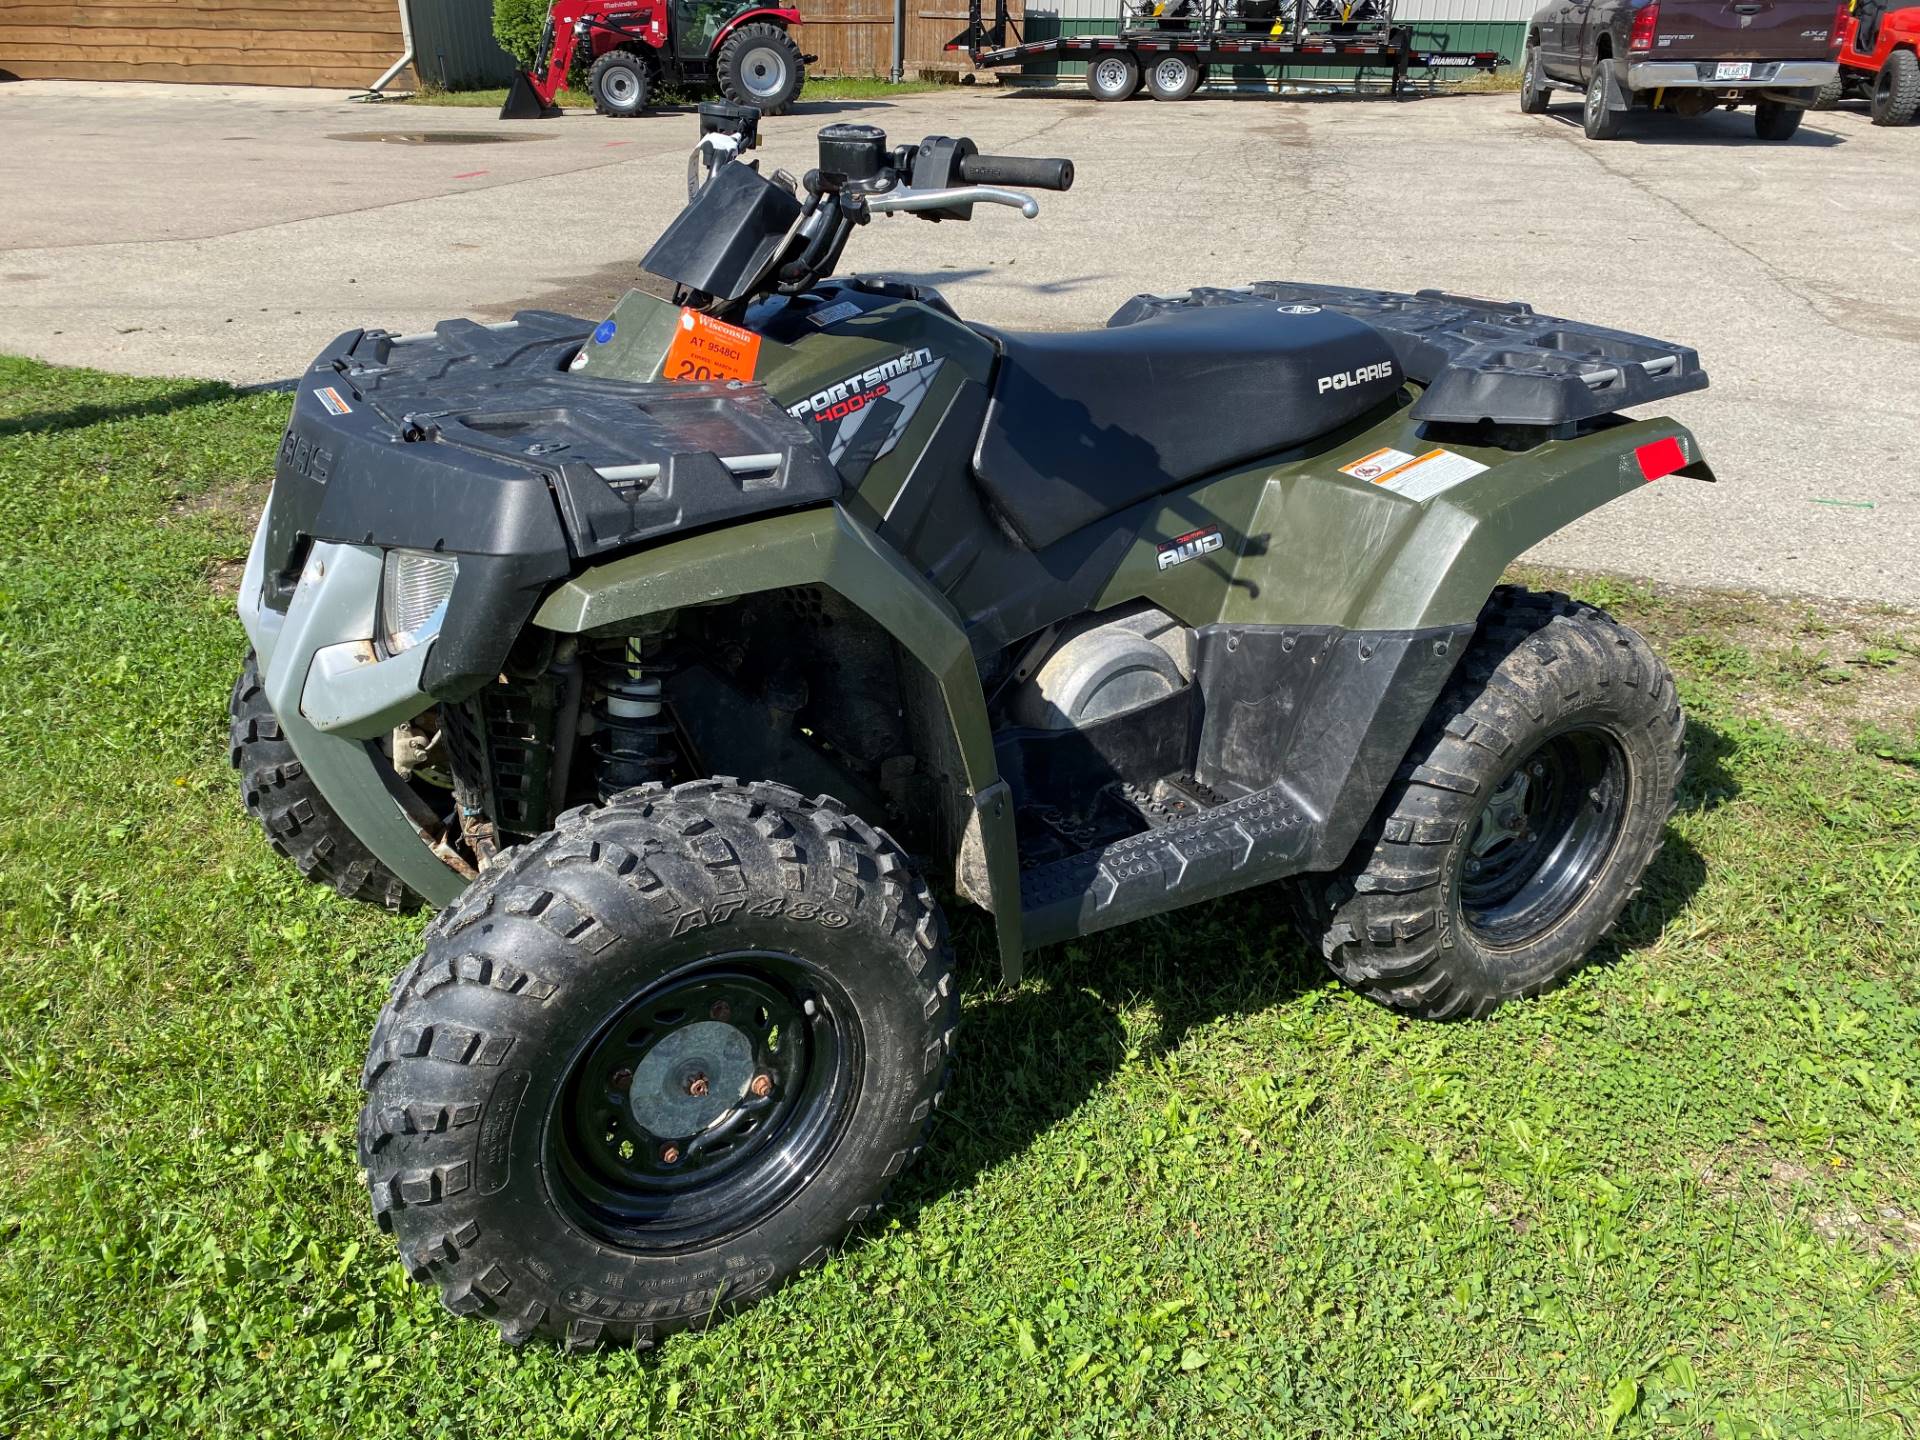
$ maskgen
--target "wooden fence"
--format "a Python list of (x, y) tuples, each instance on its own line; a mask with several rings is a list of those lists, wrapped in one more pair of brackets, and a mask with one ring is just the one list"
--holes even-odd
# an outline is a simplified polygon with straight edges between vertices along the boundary
[[(398, 58), (404, 48), (395, 0), (154, 0), (99, 5), (79, 0), (63, 5), (37, 0), (0, 0), (0, 72), (23, 78), (60, 78), (364, 88)], [(411, 85), (411, 76), (401, 76), (396, 85)]]

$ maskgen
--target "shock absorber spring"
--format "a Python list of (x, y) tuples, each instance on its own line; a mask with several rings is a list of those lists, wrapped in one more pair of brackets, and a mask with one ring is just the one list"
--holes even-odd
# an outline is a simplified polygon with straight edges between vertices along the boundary
[(597, 794), (604, 805), (613, 794), (653, 781), (669, 781), (677, 759), (673, 725), (664, 705), (663, 679), (670, 669), (656, 661), (652, 644), (637, 637), (611, 641), (592, 657), (597, 698), (594, 705)]

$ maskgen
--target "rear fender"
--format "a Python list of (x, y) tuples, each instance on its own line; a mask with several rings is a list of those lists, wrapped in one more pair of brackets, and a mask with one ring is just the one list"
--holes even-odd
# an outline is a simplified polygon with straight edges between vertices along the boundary
[(625, 624), (647, 615), (797, 586), (820, 585), (831, 588), (878, 623), (923, 670), (940, 697), (954, 753), (959, 757), (966, 829), (958, 845), (965, 871), (981, 876), (968, 886), (995, 917), (1003, 971), (1010, 982), (1021, 974), (1022, 934), (1017, 850), (1010, 792), (997, 771), (984, 692), (960, 615), (926, 580), (838, 505), (789, 513), (696, 535), (593, 567), (561, 585), (534, 614), (533, 624), (554, 632), (577, 634)]
[(715, 52), (734, 31), (746, 24), (757, 23), (773, 23), (787, 28), (804, 23), (801, 12), (797, 9), (773, 7), (765, 7), (746, 11), (732, 19), (715, 34), (711, 49)]

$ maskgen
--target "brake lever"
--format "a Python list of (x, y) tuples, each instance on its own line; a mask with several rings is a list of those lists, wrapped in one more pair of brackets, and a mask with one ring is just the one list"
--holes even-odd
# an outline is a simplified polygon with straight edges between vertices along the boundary
[(1018, 208), (1026, 219), (1036, 218), (1039, 212), (1038, 202), (1026, 193), (990, 186), (960, 186), (930, 189), (901, 188), (867, 197), (866, 206), (871, 213), (909, 212), (944, 209), (960, 204), (989, 203)]

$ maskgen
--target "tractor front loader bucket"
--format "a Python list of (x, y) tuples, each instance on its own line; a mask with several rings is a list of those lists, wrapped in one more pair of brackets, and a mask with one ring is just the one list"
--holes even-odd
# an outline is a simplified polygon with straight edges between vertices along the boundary
[(560, 107), (542, 102), (530, 76), (525, 71), (516, 72), (507, 97), (500, 110), (498, 119), (509, 120), (555, 118), (562, 114)]

